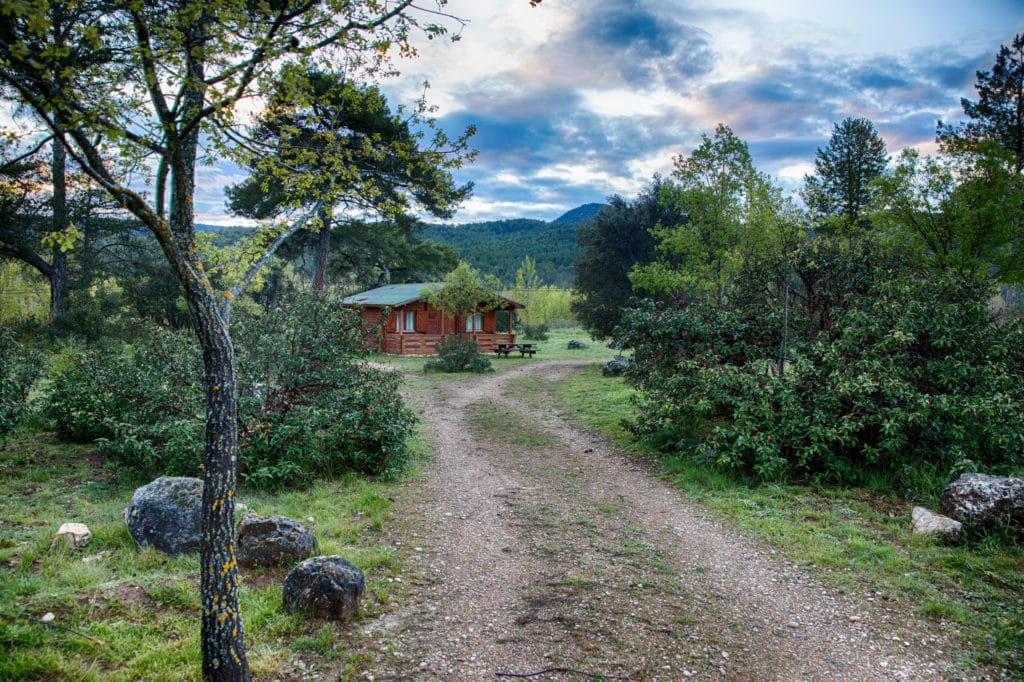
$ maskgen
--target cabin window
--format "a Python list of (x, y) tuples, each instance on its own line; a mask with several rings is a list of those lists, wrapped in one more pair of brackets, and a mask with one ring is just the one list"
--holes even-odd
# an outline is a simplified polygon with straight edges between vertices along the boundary
[(402, 331), (409, 332), (415, 331), (415, 311), (405, 311), (403, 317), (403, 327)]
[(465, 322), (465, 331), (470, 332), (477, 332), (482, 331), (482, 327), (483, 313), (474, 313), (476, 314), (467, 315)]

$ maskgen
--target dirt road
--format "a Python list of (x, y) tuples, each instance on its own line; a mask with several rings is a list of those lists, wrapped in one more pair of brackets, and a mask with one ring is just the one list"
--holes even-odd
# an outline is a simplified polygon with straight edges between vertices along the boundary
[(525, 362), (511, 371), (480, 377), (438, 380), (439, 389), (413, 389), (410, 397), (421, 405), (435, 457), (424, 465), (424, 479), (407, 487), (395, 504), (401, 536), (396, 538), (410, 564), (411, 596), (398, 611), (365, 626), (366, 634), (388, 644), (372, 675), (375, 680), (627, 679), (632, 680), (931, 680), (956, 678), (950, 642), (864, 595), (841, 594), (713, 519), (635, 462), (618, 454), (600, 438), (572, 427), (549, 395), (550, 385), (580, 365), (560, 362)]

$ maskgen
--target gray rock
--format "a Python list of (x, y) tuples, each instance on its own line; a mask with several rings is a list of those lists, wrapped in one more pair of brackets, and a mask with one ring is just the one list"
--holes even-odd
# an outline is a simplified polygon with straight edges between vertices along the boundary
[(339, 556), (319, 556), (304, 560), (286, 576), (283, 587), (283, 607), (286, 612), (301, 613), (333, 619), (342, 619), (357, 612), (364, 587), (364, 579), (362, 571)]
[(200, 479), (184, 477), (162, 477), (135, 490), (128, 506), (124, 511), (124, 519), (135, 542), (140, 546), (152, 546), (161, 551), (171, 554), (199, 551), (200, 545), (200, 524), (203, 483)]
[(1000, 477), (977, 473), (969, 473), (962, 475), (943, 490), (940, 499), (940, 507), (945, 514), (969, 526), (985, 527), (1000, 524), (1009, 524), (1024, 529), (1024, 479)]
[(571, 339), (573, 340), (568, 341), (567, 349), (574, 350), (584, 349), (588, 346), (583, 342), (575, 339)]
[(915, 534), (938, 536), (951, 542), (955, 542), (960, 539), (963, 527), (960, 522), (945, 516), (934, 513), (922, 507), (916, 507), (912, 508), (913, 530)]
[(619, 376), (629, 365), (629, 359), (621, 355), (616, 355), (614, 359), (606, 363), (602, 369), (602, 374), (605, 376)]
[(248, 567), (293, 564), (318, 553), (318, 545), (313, 533), (303, 523), (281, 516), (265, 516), (247, 515), (239, 522), (237, 530), (236, 554), (239, 565)]

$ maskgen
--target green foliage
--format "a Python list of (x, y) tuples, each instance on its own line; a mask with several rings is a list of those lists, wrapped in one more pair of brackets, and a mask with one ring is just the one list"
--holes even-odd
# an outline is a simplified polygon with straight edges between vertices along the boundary
[(526, 255), (516, 273), (515, 287), (505, 291), (503, 295), (526, 307), (516, 312), (517, 321), (527, 326), (549, 325), (572, 326), (573, 316), (571, 309), (571, 291), (550, 285), (545, 285), (537, 273), (535, 260)]
[(47, 284), (39, 274), (22, 263), (14, 261), (0, 261), (0, 324), (13, 325), (31, 321), (41, 322), (46, 321), (49, 295)]
[[(237, 315), (235, 334), (241, 392), (239, 407), (241, 476), (255, 487), (305, 485), (320, 477), (351, 471), (375, 475), (395, 473), (405, 465), (405, 443), (414, 428), (414, 416), (400, 401), (397, 376), (357, 364), (366, 339), (357, 314), (337, 304), (336, 299), (305, 293), (265, 314)], [(60, 438), (76, 442), (100, 441), (101, 452), (137, 476), (198, 475), (202, 459), (203, 395), (201, 362), (193, 338), (187, 333), (170, 331), (150, 323), (139, 323), (132, 345), (101, 344), (88, 348), (69, 348), (62, 357), (63, 369), (53, 379), (44, 398), (44, 411)]]
[(978, 102), (973, 102), (965, 98), (961, 99), (962, 109), (971, 121), (960, 125), (945, 125), (940, 122), (937, 131), (938, 140), (947, 148), (956, 149), (970, 148), (984, 139), (995, 142), (1012, 156), (1014, 169), (1018, 175), (1024, 170), (1024, 119), (1020, 116), (1024, 102), (1024, 34), (1016, 34), (1010, 46), (1000, 45), (992, 70), (976, 72), (978, 81), (975, 86), (978, 93)]
[(44, 392), (42, 412), (62, 440), (80, 443), (99, 441), (101, 452), (135, 475), (198, 475), (201, 460), (203, 400), (199, 379), (202, 375), (199, 354), (192, 338), (181, 332), (172, 332), (151, 322), (135, 321), (133, 330), (135, 342), (128, 344), (107, 340), (88, 346), (69, 346), (62, 353), (58, 371)]
[(681, 224), (686, 221), (685, 210), (673, 198), (672, 183), (656, 177), (651, 186), (631, 202), (619, 196), (610, 197), (608, 204), (594, 217), (577, 228), (577, 240), (582, 250), (574, 262), (574, 285), (577, 296), (572, 302), (572, 311), (583, 326), (597, 338), (609, 338), (623, 311), (635, 293), (629, 276), (634, 267), (647, 265), (656, 259), (655, 240), (651, 232), (655, 227)]
[(461, 258), (480, 270), (494, 274), (503, 284), (510, 285), (514, 282), (517, 269), (527, 255), (534, 260), (538, 276), (544, 281), (559, 287), (571, 287), (573, 262), (579, 251), (576, 242), (576, 225), (568, 222), (547, 222), (530, 219), (507, 220), (464, 224), (455, 226), (429, 225), (423, 237), (455, 247)]
[(658, 242), (659, 258), (651, 263), (635, 267), (629, 276), (633, 285), (659, 295), (681, 297), (711, 297), (721, 304), (727, 297), (734, 278), (746, 260), (781, 248), (789, 239), (793, 221), (787, 215), (793, 206), (782, 199), (781, 191), (755, 169), (746, 144), (727, 126), (719, 124), (713, 138), (703, 134), (701, 144), (688, 156), (676, 156), (673, 176), (679, 185), (661, 188), (662, 198), (688, 217), (683, 223), (658, 225), (651, 230)]
[(29, 347), (19, 343), (10, 329), (0, 328), (0, 347), (3, 351), (0, 355), (0, 444), (7, 434), (12, 431), (26, 411), (28, 394), (42, 370), (42, 358), (40, 354)]
[(954, 154), (923, 158), (914, 150), (905, 150), (892, 174), (878, 182), (881, 201), (876, 221), (887, 229), (894, 241), (904, 245), (928, 267), (947, 270), (964, 279), (1024, 285), (1024, 260), (1021, 256), (1022, 224), (1024, 217), (1024, 188), (1021, 177), (1013, 169), (1013, 157), (992, 141), (983, 140)]
[(406, 441), (414, 431), (414, 415), (403, 405), (398, 391), (399, 379), (394, 373), (372, 368), (357, 362), (366, 347), (367, 332), (362, 328), (359, 314), (340, 305), (334, 297), (307, 292), (263, 315), (240, 316), (235, 331), (238, 345), (240, 401), (241, 474), (249, 484), (266, 487), (305, 484), (321, 476), (335, 476), (346, 470), (377, 476), (399, 472), (406, 464)]
[(443, 284), (440, 288), (426, 287), (420, 292), (421, 297), (436, 308), (456, 318), (457, 326), (469, 314), (493, 310), (502, 306), (503, 301), (497, 292), (501, 285), (491, 275), (483, 279), (478, 271), (462, 260), (454, 270), (445, 276)]
[(455, 335), (447, 335), (434, 345), (439, 355), (427, 361), (424, 366), (424, 371), (449, 373), (464, 372), (482, 373), (493, 371), (490, 359), (482, 355), (476, 342), (470, 339), (462, 339)]
[(820, 220), (819, 230), (846, 233), (867, 226), (866, 215), (875, 194), (871, 183), (885, 172), (888, 161), (885, 143), (869, 119), (848, 118), (834, 126), (830, 140), (824, 149), (819, 148), (816, 153), (814, 174), (805, 176), (802, 194), (805, 202)]
[(823, 335), (790, 360), (781, 376), (766, 350), (751, 343), (750, 321), (737, 312), (693, 305), (683, 310), (658, 311), (649, 305), (631, 312), (625, 343), (635, 351), (630, 373), (639, 390), (639, 411), (633, 430), (667, 449), (686, 447), (717, 466), (765, 480), (810, 478), (823, 483), (862, 484), (883, 477), (905, 487), (916, 485), (923, 467), (931, 467), (947, 478), (967, 468), (1007, 473), (1024, 467), (1024, 395), (1019, 377), (1024, 366), (1024, 332), (1018, 323), (1001, 324), (987, 311), (985, 290), (943, 277), (888, 277), (880, 273), (866, 294), (840, 313), (835, 338)]
[(524, 324), (522, 327), (522, 337), (528, 340), (539, 341), (544, 341), (548, 340), (550, 330), (547, 324), (540, 324), (536, 325)]

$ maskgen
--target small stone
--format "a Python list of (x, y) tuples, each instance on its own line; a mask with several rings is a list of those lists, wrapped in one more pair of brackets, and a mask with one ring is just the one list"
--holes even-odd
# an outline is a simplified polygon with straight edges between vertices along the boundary
[(49, 624), (55, 621), (55, 614), (51, 612), (48, 612), (40, 618), (40, 622), (44, 624)]
[(950, 542), (956, 542), (961, 538), (963, 526), (960, 522), (945, 516), (934, 513), (922, 507), (915, 507), (912, 509), (913, 533), (920, 535), (931, 535), (940, 537)]
[(800, 626), (799, 622), (794, 620), (795, 621), (790, 621), (787, 623), (787, 627), (795, 629), (800, 627)]
[(856, 615), (850, 615), (848, 618), (849, 621), (853, 623), (859, 622), (861, 620), (860, 616)]
[(92, 533), (85, 524), (72, 522), (62, 524), (58, 530), (56, 536), (51, 544), (51, 548), (63, 539), (71, 548), (81, 548), (86, 546), (91, 541)]

